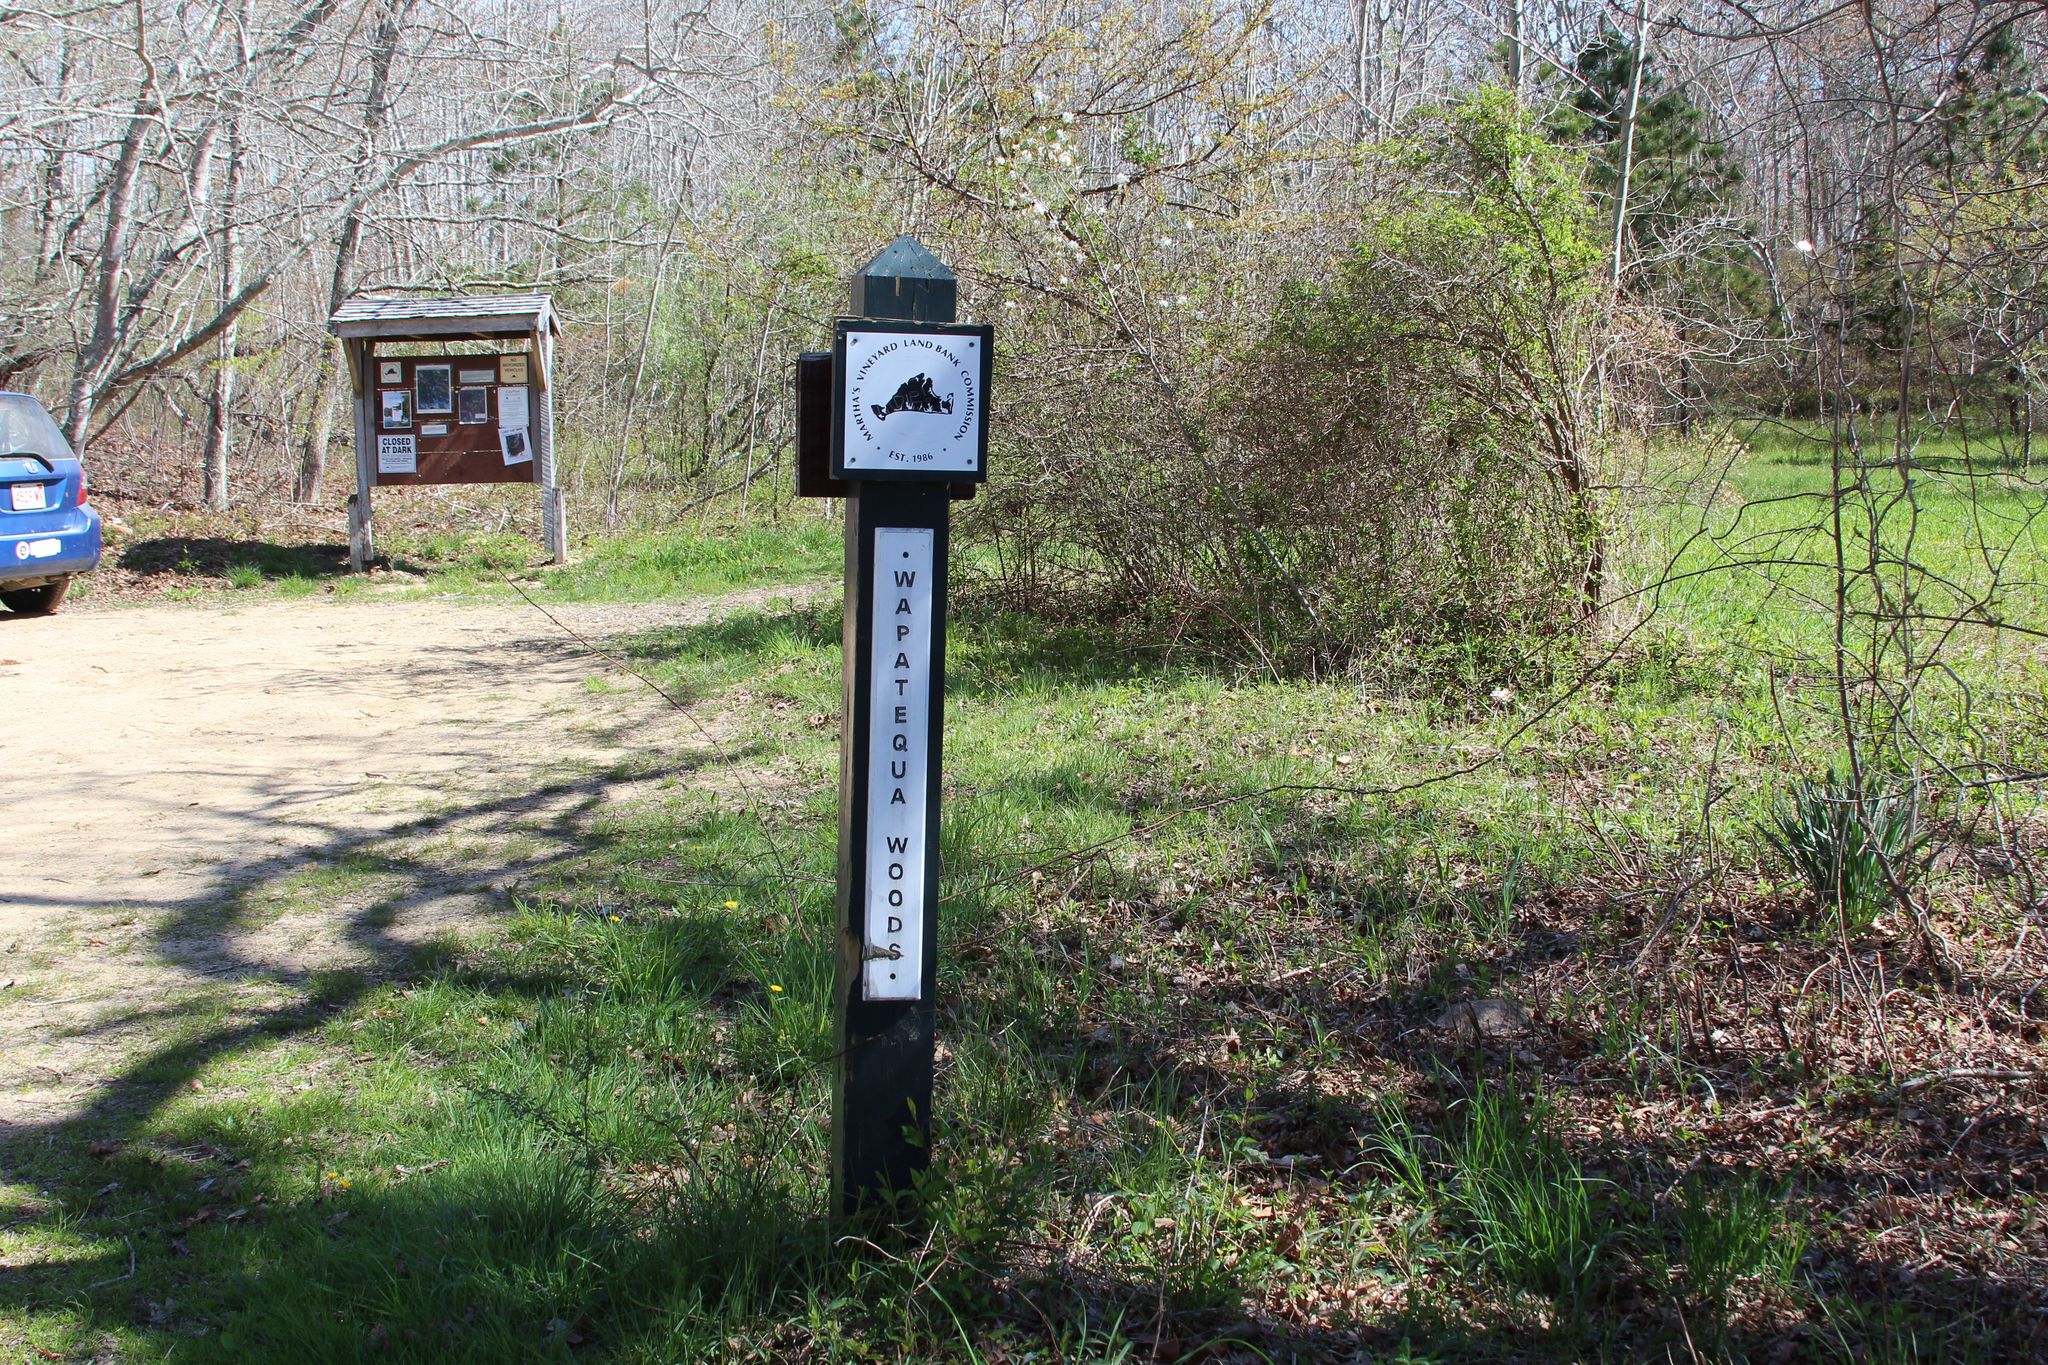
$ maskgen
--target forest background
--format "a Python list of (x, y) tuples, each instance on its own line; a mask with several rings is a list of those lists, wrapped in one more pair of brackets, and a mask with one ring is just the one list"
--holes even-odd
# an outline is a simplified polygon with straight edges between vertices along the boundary
[[(900, 230), (920, 234), (963, 272), (963, 314), (1002, 324), (1006, 417), (998, 466), (1055, 478), (1076, 495), (1138, 442), (1174, 484), (1262, 482), (1260, 461), (1308, 457), (1313, 438), (1398, 416), (1329, 394), (1377, 327), (1396, 327), (1411, 365), (1520, 374), (1522, 391), (1473, 420), (1536, 422), (1551, 457), (1587, 479), (1609, 439), (1727, 414), (1961, 413), (2024, 440), (2040, 397), (2041, 16), (2026, 6), (1436, 3), (1217, 5), (544, 6), (247, 2), (10, 6), (0, 82), (0, 383), (44, 395), (74, 440), (116, 433), (189, 452), (190, 492), (208, 501), (330, 494), (341, 383), (323, 320), (346, 294), (547, 289), (567, 321), (561, 420), (570, 488), (611, 527), (762, 483), (788, 490), (790, 357), (824, 337), (850, 267)], [(1349, 312), (1305, 322), (1303, 290)], [(117, 445), (94, 466), (113, 488), (125, 477)], [(1541, 271), (1517, 273), (1517, 252), (1534, 245)], [(1161, 500), (1121, 486), (1114, 504)]]

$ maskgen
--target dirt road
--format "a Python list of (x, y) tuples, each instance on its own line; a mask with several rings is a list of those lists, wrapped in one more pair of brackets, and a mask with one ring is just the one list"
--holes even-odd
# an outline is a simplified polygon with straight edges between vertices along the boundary
[[(459, 604), (394, 598), (349, 601), (256, 599), (247, 603), (79, 611), (41, 620), (0, 615), (0, 1048), (0, 1126), (56, 1119), (104, 1096), (126, 1062), (181, 1009), (272, 1009), (326, 969), (378, 970), (426, 940), (503, 912), (505, 884), (573, 843), (591, 813), (662, 762), (708, 748), (707, 715), (681, 716), (604, 664), (532, 606)], [(785, 589), (661, 606), (553, 608), (564, 622), (589, 637), (703, 620), (790, 594)], [(594, 690), (598, 674), (620, 685)]]

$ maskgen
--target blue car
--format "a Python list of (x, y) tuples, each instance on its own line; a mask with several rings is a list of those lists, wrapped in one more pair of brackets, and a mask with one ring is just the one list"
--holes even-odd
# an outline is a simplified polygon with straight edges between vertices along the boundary
[(84, 468), (53, 420), (37, 400), (26, 394), (0, 392), (0, 604), (16, 614), (45, 615), (59, 608), (73, 576), (96, 569), (102, 554), (101, 522), (97, 511), (88, 506)]

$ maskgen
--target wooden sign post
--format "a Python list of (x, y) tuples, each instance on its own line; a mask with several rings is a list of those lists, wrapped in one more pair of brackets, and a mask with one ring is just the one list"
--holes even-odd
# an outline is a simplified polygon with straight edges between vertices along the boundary
[(900, 237), (853, 277), (853, 317), (839, 321), (829, 367), (814, 355), (799, 364), (800, 448), (817, 449), (818, 420), (830, 382), (829, 483), (814, 466), (799, 492), (846, 497), (844, 659), (835, 1002), (836, 1051), (832, 1177), (835, 1217), (889, 1217), (928, 1161), (933, 1088), (945, 624), (950, 498), (984, 477), (992, 335), (988, 326), (957, 326), (954, 274), (913, 239)]

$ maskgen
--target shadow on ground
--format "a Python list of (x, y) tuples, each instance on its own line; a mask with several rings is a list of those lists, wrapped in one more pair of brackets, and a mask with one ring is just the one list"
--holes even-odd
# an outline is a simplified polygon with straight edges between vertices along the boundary
[(174, 536), (139, 540), (125, 547), (115, 562), (118, 567), (142, 577), (223, 577), (235, 569), (256, 569), (266, 578), (299, 577), (317, 579), (340, 577), (349, 571), (347, 544), (311, 542), (287, 543), (208, 536)]
[[(422, 818), (408, 833), (427, 837), (476, 821), (532, 827), (542, 847), (476, 874), (533, 888), (526, 939), (459, 953), (397, 942), (384, 902), (354, 912), (348, 937), (374, 965), (165, 1043), (106, 1087), (79, 1119), (9, 1134), (9, 1164), (48, 1201), (0, 1215), (60, 1248), (0, 1287), (14, 1314), (76, 1313), (87, 1331), (233, 1360), (1080, 1359), (1273, 1362), (1685, 1358), (1792, 1360), (2026, 1357), (2039, 1352), (2043, 1285), (1846, 1233), (1821, 1238), (1799, 1267), (1800, 1301), (1726, 1323), (1669, 1288), (1675, 1233), (1657, 1210), (1685, 1180), (1731, 1190), (1763, 1172), (1792, 1200), (1842, 1211), (1908, 1197), (1971, 1197), (1993, 1159), (2014, 1171), (1993, 1202), (2040, 1195), (2042, 1162), (1987, 1148), (1981, 1104), (1906, 1132), (1882, 1095), (1835, 1104), (1813, 1087), (1813, 1061), (1698, 1027), (1663, 1040), (1684, 1066), (1663, 1081), (1636, 1046), (1683, 1007), (1685, 964), (1665, 964), (1664, 984), (1633, 974), (1664, 936), (1656, 917), (1593, 888), (1471, 884), (1457, 913), (1508, 912), (1455, 942), (1429, 938), (1435, 910), (1405, 871), (1422, 856), (1393, 839), (1357, 874), (1309, 866), (1303, 853), (1352, 836), (1305, 807), (1268, 811), (1268, 856), (1230, 886), (1185, 894), (1124, 866), (1068, 888), (1078, 915), (993, 879), (1018, 867), (968, 852), (949, 880), (966, 888), (945, 935), (940, 1163), (924, 1235), (877, 1246), (837, 1235), (821, 1220), (831, 848), (830, 809), (676, 812), (639, 823), (601, 811), (613, 773), (562, 780)], [(1554, 1140), (1589, 1184), (1599, 1243), (1574, 1293), (1487, 1287), (1483, 1228), (1402, 1208), (1385, 1147), (1388, 1100), (1444, 1152), (1475, 1095), (1510, 1082), (1548, 1091), (1569, 1111)], [(372, 1170), (339, 1134), (359, 1118), (309, 1096), (287, 1125), (229, 1097), (173, 1120), (165, 1112), (216, 1060), (275, 1040), (324, 1038), (405, 1134), (378, 1147)], [(379, 876), (431, 881), (409, 858), (339, 837), (317, 850), (238, 863), (176, 915), (157, 946), (166, 959), (218, 961), (221, 980), (275, 980), (222, 933), (220, 906), (312, 865), (376, 853)], [(1505, 991), (1570, 967), (1654, 1006), (1634, 1032), (1569, 1009), (1545, 1011), (1512, 1037), (1432, 1027), (1443, 1005), (1480, 989)], [(1128, 788), (1052, 761), (977, 794), (1027, 810), (1054, 798), (1141, 821)], [(816, 614), (642, 639), (638, 656), (827, 645)], [(1704, 1082), (1726, 1127), (1605, 1126), (1577, 1119), (1693, 1096)], [(1850, 1139), (1824, 1149), (1791, 1132), (1742, 1130), (1820, 1107)], [(1056, 650), (982, 677), (994, 689), (1067, 666)], [(440, 1088), (375, 1072), (394, 1054)], [(1210, 946), (1246, 942), (1244, 965), (1219, 967)], [(703, 914), (669, 914), (679, 893), (709, 898)], [(640, 780), (704, 776), (682, 763)], [(1369, 939), (1387, 970), (1358, 966)], [(92, 1249), (61, 1250), (83, 1228)]]

